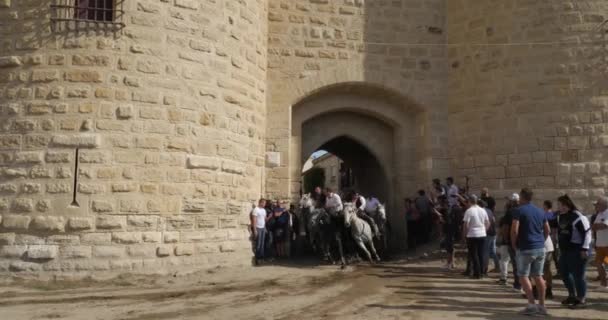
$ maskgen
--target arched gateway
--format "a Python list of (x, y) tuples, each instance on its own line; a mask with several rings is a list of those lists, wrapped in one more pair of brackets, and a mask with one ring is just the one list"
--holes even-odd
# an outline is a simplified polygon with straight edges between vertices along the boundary
[(365, 195), (374, 194), (387, 204), (389, 217), (395, 236), (393, 245), (404, 244), (405, 222), (401, 210), (402, 199), (413, 194), (414, 189), (427, 178), (424, 170), (418, 170), (418, 165), (423, 159), (424, 141), (416, 127), (417, 118), (424, 114), (422, 109), (406, 99), (386, 89), (360, 82), (361, 83), (343, 83), (322, 88), (293, 105), (291, 109), (291, 125), (289, 171), (291, 186), (291, 196), (294, 200), (300, 195), (302, 166), (308, 156), (318, 150), (325, 150), (341, 158), (353, 171), (355, 178), (359, 183), (359, 191)]

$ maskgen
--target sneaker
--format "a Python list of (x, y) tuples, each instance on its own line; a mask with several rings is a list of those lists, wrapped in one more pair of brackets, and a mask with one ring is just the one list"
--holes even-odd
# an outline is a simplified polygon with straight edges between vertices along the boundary
[(571, 309), (584, 309), (587, 305), (586, 301), (582, 301), (578, 299), (576, 299), (576, 301), (568, 307)]
[(569, 297), (562, 301), (561, 304), (564, 305), (571, 305), (575, 303), (577, 301), (579, 301), (574, 297), (570, 297), (569, 295)]
[(501, 279), (497, 281), (497, 284), (502, 286), (506, 286), (507, 284), (507, 280), (505, 279)]
[(540, 316), (549, 316), (549, 315), (547, 311), (546, 307), (539, 305), (537, 305), (537, 315)]
[(521, 311), (520, 310), (520, 314), (525, 315), (531, 315), (529, 316), (537, 315), (538, 313), (538, 309), (536, 305), (529, 305)]

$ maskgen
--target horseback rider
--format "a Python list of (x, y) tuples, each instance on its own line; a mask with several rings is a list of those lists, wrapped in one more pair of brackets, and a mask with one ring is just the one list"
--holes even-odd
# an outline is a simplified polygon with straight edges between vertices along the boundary
[(339, 195), (336, 193), (330, 188), (326, 188), (325, 195), (325, 207), (328, 213), (333, 216), (337, 216), (337, 214), (343, 210), (343, 204), (341, 199)]
[(354, 202), (357, 209), (357, 216), (367, 222), (371, 227), (374, 233), (375, 237), (379, 238), (380, 235), (378, 227), (374, 219), (366, 213), (365, 208), (366, 210), (366, 201), (364, 197), (357, 192), (353, 192), (352, 197), (352, 201)]
[(370, 195), (367, 199), (365, 206), (365, 210), (366, 214), (370, 215), (370, 216), (376, 212), (380, 203), (380, 202), (374, 195)]
[(326, 198), (321, 189), (322, 188), (318, 186), (316, 187), (315, 187), (314, 191), (310, 193), (311, 200), (312, 198), (314, 202), (314, 204), (315, 208), (320, 208), (325, 206), (325, 198)]

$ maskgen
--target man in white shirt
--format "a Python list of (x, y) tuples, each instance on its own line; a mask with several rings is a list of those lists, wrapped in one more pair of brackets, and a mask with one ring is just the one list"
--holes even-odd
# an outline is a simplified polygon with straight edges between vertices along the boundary
[(267, 213), (265, 208), (266, 200), (262, 198), (258, 201), (258, 205), (251, 211), (250, 220), (251, 218), (251, 229), (254, 241), (255, 241), (255, 263), (258, 264), (260, 260), (264, 259), (265, 253), (264, 253), (266, 233), (266, 229), (265, 229), (267, 217)]
[(447, 184), (447, 192), (448, 202), (450, 207), (457, 205), (459, 192), (459, 188), (454, 184), (454, 181), (452, 177), (448, 177), (446, 180)]
[(490, 225), (489, 218), (486, 211), (477, 205), (478, 198), (474, 195), (469, 195), (466, 202), (468, 208), (465, 213), (463, 221), (463, 234), (466, 238), (468, 250), (468, 257), (471, 268), (467, 268), (469, 276), (473, 271), (472, 277), (476, 279), (482, 279), (482, 265), (484, 250), (484, 245), (486, 236), (486, 232)]
[(380, 236), (378, 227), (371, 215), (375, 213), (374, 211), (369, 214), (367, 214), (366, 209), (366, 202), (365, 197), (356, 192), (355, 192), (353, 196), (353, 200), (358, 208), (357, 215), (358, 217), (364, 220), (369, 224), (372, 229), (375, 236), (378, 237)]
[(601, 286), (604, 290), (608, 290), (606, 267), (608, 264), (608, 197), (600, 197), (595, 204), (596, 208), (599, 212), (592, 226), (592, 230), (596, 233), (596, 240), (595, 244), (596, 248), (596, 263), (601, 282)]
[(342, 201), (339, 195), (334, 192), (331, 188), (327, 188), (326, 191), (326, 200), (325, 207), (328, 212), (332, 215), (335, 215), (343, 210), (343, 206)]
[(356, 199), (356, 201), (355, 202), (359, 211), (365, 212), (366, 205), (366, 201), (365, 197), (364, 197), (358, 193), (355, 193)]

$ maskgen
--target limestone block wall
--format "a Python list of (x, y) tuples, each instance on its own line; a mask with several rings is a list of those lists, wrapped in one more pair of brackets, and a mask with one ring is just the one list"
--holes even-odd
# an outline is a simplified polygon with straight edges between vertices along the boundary
[(124, 1), (124, 28), (114, 34), (93, 29), (85, 33), (51, 31), (49, 1), (1, 0), (0, 5), (0, 201), (0, 271), (113, 271), (178, 269), (191, 265), (201, 267), (225, 263), (247, 263), (250, 249), (246, 227), (251, 201), (260, 197), (265, 133), (267, 6), (266, 0), (146, 0)]
[[(292, 114), (300, 101), (311, 95), (326, 91), (332, 94), (331, 88), (352, 83), (361, 84), (352, 90), (358, 92), (365, 86), (384, 89), (384, 98), (391, 92), (406, 99), (407, 103), (400, 104), (402, 115), (415, 120), (415, 127), (397, 133), (395, 141), (419, 140), (422, 145), (415, 148), (416, 160), (410, 161), (410, 157), (395, 157), (393, 179), (397, 185), (398, 198), (408, 195), (431, 176), (447, 174), (449, 164), (447, 151), (440, 146), (447, 140), (447, 118), (446, 107), (447, 87), (445, 10), (444, 0), (419, 1), (415, 0), (392, 1), (384, 0), (307, 0), (299, 1), (271, 0), (269, 6), (269, 37), (267, 151), (281, 153), (281, 164), (267, 170), (266, 194), (273, 197), (296, 197), (299, 190), (301, 165), (300, 158), (308, 155), (301, 155), (301, 137), (291, 134), (300, 131), (293, 122)], [(412, 146), (393, 145), (396, 155)], [(308, 114), (308, 118), (318, 114)]]
[(512, 1), (456, 0), (448, 1), (449, 57), (449, 97), (450, 153), (458, 176), (471, 175), (475, 187), (487, 186), (497, 191), (501, 196), (527, 185), (538, 191), (538, 200), (555, 199), (557, 195), (566, 192), (577, 199), (578, 204), (590, 210), (589, 198), (605, 194), (608, 172), (608, 111), (606, 101), (606, 28), (599, 25), (608, 17), (608, 2), (592, 0), (570, 1)]

